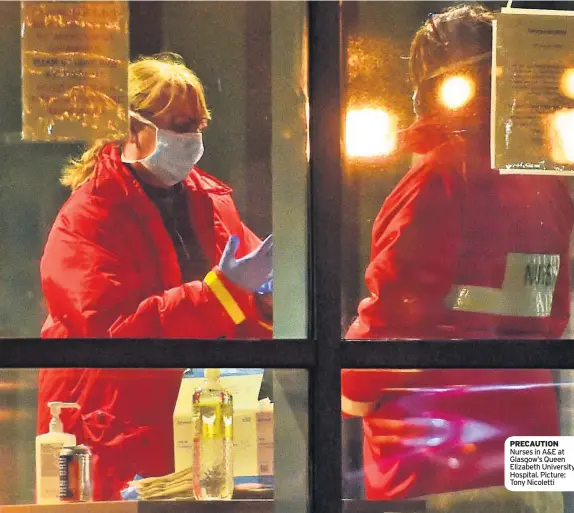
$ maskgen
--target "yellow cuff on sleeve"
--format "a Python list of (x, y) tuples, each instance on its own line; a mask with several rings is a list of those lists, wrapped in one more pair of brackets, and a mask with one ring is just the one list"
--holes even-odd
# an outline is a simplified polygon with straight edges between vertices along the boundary
[(216, 297), (235, 324), (239, 324), (246, 319), (245, 315), (231, 294), (214, 271), (211, 271), (205, 276), (204, 281)]
[(266, 322), (261, 320), (258, 320), (257, 323), (269, 331), (273, 332), (273, 328), (272, 324)]
[(341, 400), (341, 404), (342, 412), (349, 415), (363, 417), (370, 413), (374, 408), (376, 402), (368, 402), (354, 401), (343, 395), (342, 394)]

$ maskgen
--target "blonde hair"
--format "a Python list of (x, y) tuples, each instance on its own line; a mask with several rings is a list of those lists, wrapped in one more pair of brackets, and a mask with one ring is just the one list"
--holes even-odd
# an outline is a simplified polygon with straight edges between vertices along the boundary
[[(129, 109), (141, 113), (146, 117), (151, 117), (162, 114), (169, 110), (174, 100), (190, 95), (190, 101), (196, 100), (197, 112), (206, 122), (211, 117), (206, 103), (204, 90), (201, 81), (185, 64), (181, 56), (171, 53), (163, 53), (158, 55), (140, 57), (129, 65), (128, 72), (128, 87)], [(93, 173), (101, 152), (107, 144), (121, 141), (107, 140), (97, 140), (78, 158), (71, 158), (62, 171), (60, 182), (74, 190), (90, 179)]]

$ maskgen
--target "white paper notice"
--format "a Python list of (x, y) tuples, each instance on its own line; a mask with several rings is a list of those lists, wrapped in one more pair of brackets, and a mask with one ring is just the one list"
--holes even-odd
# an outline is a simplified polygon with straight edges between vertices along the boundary
[(491, 142), (492, 167), (505, 173), (574, 175), (574, 54), (572, 47), (574, 32), (574, 13), (569, 11), (547, 11), (531, 9), (504, 9), (497, 17), (494, 28), (492, 89)]
[(511, 491), (574, 491), (574, 436), (555, 436), (553, 437), (510, 437), (505, 442), (505, 487)]

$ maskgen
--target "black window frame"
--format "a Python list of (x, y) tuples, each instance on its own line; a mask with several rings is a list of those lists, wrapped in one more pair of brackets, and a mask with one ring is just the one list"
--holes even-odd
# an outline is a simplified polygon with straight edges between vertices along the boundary
[[(525, 368), (574, 369), (574, 353), (570, 340), (536, 340), (396, 341), (385, 343), (370, 341), (341, 343), (341, 263), (343, 158), (342, 139), (345, 70), (344, 63), (343, 4), (339, 1), (312, 2), (308, 3), (309, 25), (310, 163), (309, 239), (309, 325), (307, 338), (300, 340), (218, 340), (90, 339), (72, 340), (0, 339), (0, 368), (53, 367), (180, 367), (183, 363), (195, 367), (215, 367), (223, 364), (232, 367), (303, 368), (309, 372), (309, 429), (310, 511), (314, 513), (330, 513), (357, 510), (342, 499), (341, 472), (341, 441), (340, 372), (342, 368)], [(147, 32), (142, 38), (147, 53), (156, 45), (161, 46), (161, 40), (149, 41)], [(132, 47), (139, 43), (134, 36)]]

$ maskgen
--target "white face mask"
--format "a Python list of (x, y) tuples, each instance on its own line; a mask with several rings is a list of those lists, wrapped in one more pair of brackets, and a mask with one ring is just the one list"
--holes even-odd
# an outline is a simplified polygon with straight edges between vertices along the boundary
[(204, 150), (202, 134), (198, 132), (181, 134), (168, 130), (159, 128), (154, 124), (138, 115), (132, 115), (137, 119), (153, 127), (156, 131), (156, 144), (153, 153), (143, 159), (129, 160), (122, 155), (122, 162), (131, 163), (139, 162), (166, 186), (172, 186), (185, 179), (193, 167), (202, 157)]

